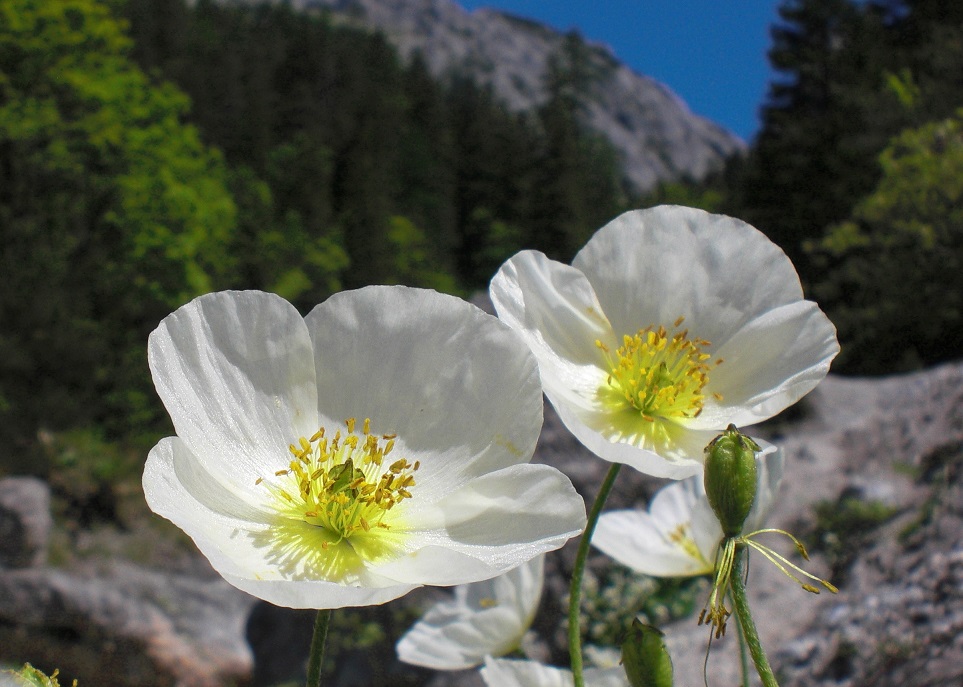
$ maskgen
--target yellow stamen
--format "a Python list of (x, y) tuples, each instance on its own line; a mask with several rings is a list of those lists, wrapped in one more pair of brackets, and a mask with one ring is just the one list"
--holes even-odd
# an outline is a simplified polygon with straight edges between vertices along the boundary
[(309, 439), (302, 437), (288, 448), (296, 459), (291, 461), (288, 469), (277, 470), (275, 476), (290, 478), (289, 490), (276, 485), (267, 485), (270, 490), (289, 503), (282, 506), (282, 511), (328, 531), (333, 538), (331, 542), (323, 541), (322, 547), (368, 532), (375, 528), (387, 529), (391, 526), (384, 520), (388, 511), (402, 501), (412, 497), (410, 489), (415, 486), (414, 473), (421, 465), (403, 458), (396, 460), (386, 469), (382, 468), (382, 457), (394, 448), (394, 435), (371, 435), (370, 418), (365, 418), (362, 425), (363, 436), (355, 434), (356, 418), (345, 420), (346, 433), (337, 430), (329, 443), (325, 436), (325, 428), (321, 428)]
[[(701, 413), (705, 398), (703, 391), (709, 380), (709, 372), (722, 361), (708, 362), (712, 356), (705, 351), (711, 344), (706, 340), (689, 337), (688, 330), (677, 330), (685, 318), (679, 317), (674, 324), (675, 333), (671, 333), (662, 326), (640, 329), (634, 336), (624, 335), (622, 344), (612, 357), (607, 346), (598, 340), (595, 345), (604, 353), (609, 364), (610, 372), (600, 391), (605, 397), (615, 397), (619, 402), (637, 410), (646, 421), (661, 418), (694, 418)], [(721, 395), (713, 393), (715, 400), (721, 400)]]

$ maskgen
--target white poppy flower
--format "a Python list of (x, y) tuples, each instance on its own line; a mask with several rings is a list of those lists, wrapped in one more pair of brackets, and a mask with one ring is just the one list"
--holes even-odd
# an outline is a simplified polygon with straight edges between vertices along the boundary
[(397, 646), (398, 657), (404, 662), (438, 670), (461, 670), (481, 664), (487, 655), (502, 656), (518, 648), (524, 635), (533, 622), (541, 597), (544, 579), (544, 556), (539, 556), (500, 577), (454, 588), (455, 599), (435, 605), (402, 637)]
[(705, 445), (730, 423), (743, 427), (767, 419), (803, 397), (824, 378), (838, 349), (834, 327), (814, 302), (804, 300), (798, 276), (786, 255), (760, 232), (740, 220), (683, 207), (665, 206), (623, 214), (599, 230), (568, 266), (535, 251), (523, 251), (502, 265), (489, 290), (499, 317), (523, 335), (538, 359), (544, 391), (568, 429), (589, 449), (606, 460), (626, 464), (648, 474), (678, 479), (698, 473)]
[[(486, 684), (490, 687), (571, 687), (575, 684), (571, 670), (547, 666), (533, 661), (491, 658), (486, 656), (484, 667), (479, 671)], [(624, 670), (620, 667), (613, 668), (588, 668), (583, 671), (585, 687), (628, 687), (629, 683)]]
[(497, 576), (544, 552), (557, 548), (585, 526), (584, 505), (567, 478), (551, 467), (529, 463), (541, 426), (541, 397), (536, 363), (522, 341), (499, 321), (459, 299), (424, 290), (401, 287), (371, 287), (334, 295), (304, 318), (282, 298), (261, 292), (228, 292), (204, 295), (169, 315), (150, 336), (148, 355), (155, 386), (173, 421), (177, 436), (163, 439), (149, 454), (142, 483), (149, 506), (187, 532), (221, 575), (236, 587), (277, 605), (306, 609), (378, 604), (400, 596), (420, 585), (458, 585)]
[[(647, 513), (637, 510), (620, 510), (604, 512), (600, 517), (591, 543), (611, 558), (637, 572), (657, 577), (681, 577), (713, 573), (717, 549), (723, 537), (722, 528), (707, 500), (702, 474), (667, 485), (654, 495)], [(760, 440), (756, 441), (763, 449), (756, 454), (757, 488), (753, 504), (742, 530), (749, 532), (761, 529), (772, 508), (782, 478), (784, 459), (783, 450)]]

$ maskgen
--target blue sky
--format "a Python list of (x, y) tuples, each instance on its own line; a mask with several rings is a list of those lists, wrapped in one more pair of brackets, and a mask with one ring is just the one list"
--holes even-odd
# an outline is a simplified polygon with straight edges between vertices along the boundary
[(691, 110), (726, 127), (748, 141), (759, 130), (758, 110), (764, 99), (771, 74), (766, 54), (770, 46), (769, 27), (777, 18), (776, 9), (780, 3), (775, 0), (454, 0), (468, 9), (491, 7), (541, 21), (561, 31), (577, 28), (586, 39), (608, 44), (618, 58), (638, 72), (654, 78), (670, 87), (688, 104)]

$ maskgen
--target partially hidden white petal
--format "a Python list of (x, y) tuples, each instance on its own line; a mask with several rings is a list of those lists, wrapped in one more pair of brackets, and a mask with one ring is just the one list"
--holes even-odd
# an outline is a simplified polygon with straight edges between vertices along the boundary
[(532, 661), (493, 658), (488, 656), (480, 673), (487, 687), (571, 687), (574, 683), (571, 671), (551, 667)]
[(499, 604), (503, 604), (511, 607), (522, 621), (526, 631), (534, 619), (541, 598), (544, 582), (544, 571), (545, 555), (540, 555), (493, 580), (494, 595)]
[(306, 319), (317, 354), (318, 402), (322, 416), (338, 423), (349, 417), (371, 418), (372, 432), (397, 434), (397, 454), (420, 462), (416, 500), (424, 501), (428, 494), (442, 495), (480, 474), (530, 460), (542, 423), (542, 403), (536, 361), (522, 340), (502, 322), (460, 299), (426, 290), (403, 287), (374, 286), (334, 295), (311, 312)]
[(469, 668), (482, 663), (486, 655), (501, 656), (517, 648), (532, 622), (540, 600), (544, 578), (544, 556), (539, 556), (496, 578), (457, 587), (454, 599), (436, 605), (402, 637), (397, 646), (398, 657), (404, 662), (440, 670), (453, 670)]
[(222, 292), (199, 297), (166, 317), (149, 337), (148, 358), (155, 386), (173, 422), (177, 433), (217, 481), (256, 503), (265, 492), (254, 489), (255, 480), (286, 466), (291, 457), (286, 447), (300, 436), (315, 432), (317, 420), (314, 359), (310, 340), (302, 318), (290, 304), (275, 295), (258, 292)]
[(518, 617), (509, 608), (496, 606), (485, 611), (462, 615), (447, 622), (433, 622), (438, 616), (433, 619), (427, 616), (416, 624), (398, 643), (397, 650), (400, 661), (438, 670), (460, 670), (476, 666), (482, 663), (486, 655), (501, 656), (517, 647), (521, 639)]
[[(533, 661), (502, 659), (487, 657), (480, 673), (488, 687), (570, 687), (575, 683), (570, 670), (547, 666)], [(582, 671), (586, 687), (627, 687), (629, 683), (622, 667), (607, 669), (590, 668)]]
[(398, 659), (406, 663), (436, 670), (462, 670), (479, 665), (487, 654), (502, 655), (513, 648), (499, 646), (506, 634), (501, 634), (511, 627), (510, 617), (503, 610), (482, 617), (467, 619), (440, 627), (424, 622), (417, 624), (397, 644)]
[[(649, 513), (631, 510), (604, 512), (599, 520), (591, 543), (618, 562), (640, 573), (661, 577), (678, 577), (704, 574), (712, 571), (712, 563), (694, 555), (669, 537), (674, 532), (662, 530)], [(688, 532), (678, 531), (679, 536), (691, 536)]]
[(550, 466), (539, 464), (523, 464), (509, 467), (476, 479), (433, 504), (401, 518), (398, 529), (411, 553), (375, 569), (378, 573), (397, 580), (439, 585), (463, 584), (499, 575), (542, 553), (556, 549), (583, 530), (586, 520), (583, 501), (563, 474)]

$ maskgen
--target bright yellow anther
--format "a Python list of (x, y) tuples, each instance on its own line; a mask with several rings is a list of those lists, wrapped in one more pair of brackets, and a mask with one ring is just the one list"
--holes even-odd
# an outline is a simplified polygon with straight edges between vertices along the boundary
[[(295, 460), (290, 461), (289, 467), (274, 474), (287, 484), (269, 484), (268, 489), (289, 505), (282, 506), (282, 512), (290, 512), (291, 516), (323, 528), (332, 534), (335, 542), (357, 535), (371, 532), (374, 528), (389, 529), (390, 525), (383, 521), (388, 510), (402, 500), (413, 497), (409, 489), (415, 486), (414, 473), (421, 464), (412, 464), (404, 458), (396, 460), (386, 470), (382, 466), (383, 457), (395, 447), (395, 434), (371, 435), (371, 419), (365, 418), (362, 425), (363, 435), (354, 434), (358, 423), (353, 417), (345, 421), (345, 434), (339, 428), (331, 440), (326, 439), (323, 426), (309, 439), (302, 437), (288, 447)], [(324, 541), (321, 548), (332, 542)]]
[[(657, 418), (693, 418), (701, 413), (705, 399), (703, 389), (708, 384), (710, 371), (717, 365), (707, 362), (712, 356), (705, 351), (711, 344), (703, 339), (691, 338), (687, 329), (671, 333), (662, 326), (650, 326), (632, 335), (623, 335), (623, 345), (611, 355), (607, 347), (599, 340), (595, 345), (605, 353), (610, 372), (599, 391), (603, 399), (636, 409), (647, 421)], [(684, 318), (679, 317), (673, 328), (678, 329)]]

